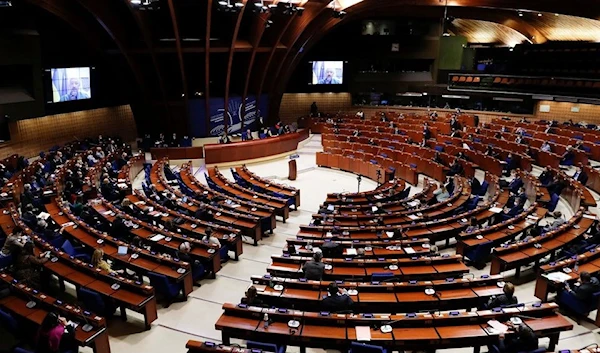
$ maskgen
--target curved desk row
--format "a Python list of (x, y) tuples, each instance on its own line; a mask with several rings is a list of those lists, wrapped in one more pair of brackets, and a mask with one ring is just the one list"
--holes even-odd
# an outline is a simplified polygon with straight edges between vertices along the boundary
[(209, 144), (204, 146), (205, 160), (206, 164), (224, 163), (229, 162), (248, 160), (276, 155), (296, 150), (299, 142), (309, 137), (309, 129), (303, 129), (293, 133), (270, 138), (226, 144)]

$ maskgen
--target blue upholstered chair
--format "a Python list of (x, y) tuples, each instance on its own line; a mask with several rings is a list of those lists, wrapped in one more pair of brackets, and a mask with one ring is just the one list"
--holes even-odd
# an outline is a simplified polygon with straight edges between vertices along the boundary
[(259, 349), (265, 352), (284, 353), (285, 353), (287, 346), (285, 345), (277, 346), (276, 344), (270, 343), (265, 343), (253, 341), (247, 341), (247, 348), (252, 349)]
[(374, 345), (358, 342), (352, 342), (351, 345), (351, 349), (350, 347), (349, 353), (387, 353), (387, 350), (380, 346)]
[(174, 301), (182, 290), (182, 284), (175, 283), (171, 283), (165, 275), (159, 274), (152, 272), (148, 272), (147, 275), (150, 280), (151, 285), (155, 288), (156, 293), (163, 296), (167, 302), (165, 307), (169, 307), (170, 303)]

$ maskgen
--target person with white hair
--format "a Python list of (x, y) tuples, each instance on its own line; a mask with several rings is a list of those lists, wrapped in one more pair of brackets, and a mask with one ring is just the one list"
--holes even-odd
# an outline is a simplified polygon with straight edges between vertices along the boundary
[(335, 68), (326, 66), (325, 69), (325, 77), (321, 78), (318, 82), (318, 84), (340, 84), (342, 83), (340, 79), (336, 77)]

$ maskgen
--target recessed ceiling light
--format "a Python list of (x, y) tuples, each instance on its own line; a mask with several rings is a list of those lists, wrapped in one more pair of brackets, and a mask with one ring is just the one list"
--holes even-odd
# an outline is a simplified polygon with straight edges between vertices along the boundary
[(538, 17), (540, 17), (544, 15), (542, 13), (538, 13)]
[(521, 12), (519, 12), (518, 15), (519, 17), (523, 17), (525, 15)]
[(559, 16), (559, 14), (557, 13), (555, 13), (555, 16)]

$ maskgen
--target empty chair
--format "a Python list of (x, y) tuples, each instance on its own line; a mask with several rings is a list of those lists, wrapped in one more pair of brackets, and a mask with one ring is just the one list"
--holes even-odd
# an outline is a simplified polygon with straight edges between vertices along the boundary
[(17, 334), (19, 331), (19, 326), (17, 320), (9, 313), (5, 311), (0, 309), (0, 324), (8, 331), (12, 334)]
[(559, 195), (554, 193), (551, 196), (551, 198), (547, 205), (547, 207), (548, 211), (552, 212), (556, 209), (559, 199)]
[(83, 303), (83, 307), (97, 314), (102, 316), (109, 317), (113, 315), (116, 309), (116, 307), (106, 302), (100, 294), (96, 292), (82, 287), (78, 291), (78, 299)]
[(464, 257), (468, 258), (473, 264), (477, 268), (484, 267), (491, 252), (493, 247), (493, 241), (488, 241), (481, 244), (471, 247), (464, 253)]
[(380, 346), (363, 343), (357, 342), (352, 342), (351, 345), (351, 349), (350, 347), (349, 353), (387, 353), (387, 350)]
[(265, 352), (285, 353), (287, 346), (285, 345), (277, 346), (276, 344), (270, 343), (265, 343), (253, 341), (247, 341), (247, 348), (252, 349), (259, 349)]
[(394, 274), (391, 272), (376, 272), (371, 275), (371, 281), (374, 282), (380, 282), (388, 280), (394, 278)]
[(151, 285), (155, 288), (157, 294), (162, 295), (166, 301), (165, 307), (168, 307), (177, 297), (182, 289), (182, 284), (174, 283), (170, 283), (168, 279), (165, 275), (159, 274), (152, 272), (148, 272), (147, 275), (150, 280)]
[(591, 311), (598, 309), (598, 303), (600, 299), (600, 291), (594, 293), (589, 301), (580, 300), (572, 293), (565, 290), (562, 290), (557, 292), (557, 300), (560, 306), (565, 307), (570, 311), (576, 314), (578, 323), (580, 317), (587, 317)]
[(478, 195), (480, 196), (484, 196), (486, 194), (489, 184), (486, 180), (484, 180), (480, 187), (479, 192), (478, 190)]
[(80, 260), (88, 262), (90, 261), (90, 256), (87, 254), (83, 252), (83, 248), (81, 247), (74, 247), (72, 243), (68, 240), (65, 240), (61, 246), (61, 248), (64, 252), (73, 257)]

